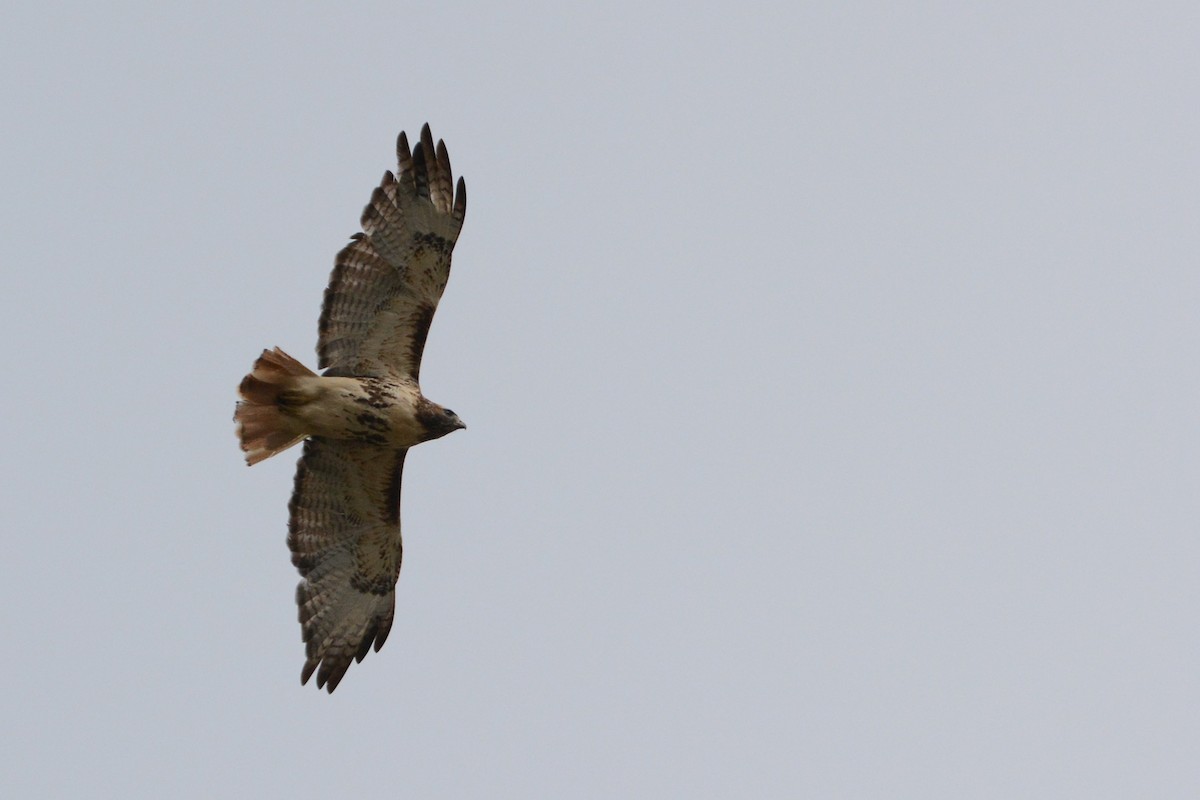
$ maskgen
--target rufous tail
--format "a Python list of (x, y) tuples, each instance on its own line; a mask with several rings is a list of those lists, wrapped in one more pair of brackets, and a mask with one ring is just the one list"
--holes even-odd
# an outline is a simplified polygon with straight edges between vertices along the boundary
[(237, 424), (237, 432), (248, 465), (253, 465), (292, 446), (305, 438), (305, 434), (298, 426), (298, 420), (285, 412), (288, 398), (282, 397), (300, 378), (316, 376), (313, 372), (278, 348), (263, 352), (239, 386), (240, 399), (235, 410), (234, 420)]

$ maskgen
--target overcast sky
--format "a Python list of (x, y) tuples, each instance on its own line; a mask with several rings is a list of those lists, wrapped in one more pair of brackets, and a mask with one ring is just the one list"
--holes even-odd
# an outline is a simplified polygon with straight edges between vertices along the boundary
[[(1200, 14), (1195, 3), (1007, 2), (664, 4), (655, 2), (420, 4), (28, 4), (7, 9), (0, 30), (2, 279), (4, 544), (0, 792), (4, 797), (821, 798), (1179, 798), (1200, 794), (1200, 524), (1197, 350), (1200, 300)], [(458, 411), (470, 428), (410, 453), (404, 483), (405, 557), (392, 636), (329, 695), (298, 684), (303, 657), (285, 529), (296, 450), (247, 470), (230, 422), (237, 384), (262, 348), (277, 345), (315, 367), (316, 316), (333, 259), (394, 153), (395, 134), (429, 121), (470, 187), (470, 207), (421, 372), (426, 395)]]

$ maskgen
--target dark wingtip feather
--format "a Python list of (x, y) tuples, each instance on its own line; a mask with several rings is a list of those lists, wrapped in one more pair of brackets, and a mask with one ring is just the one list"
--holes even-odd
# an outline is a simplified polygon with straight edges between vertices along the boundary
[(436, 146), (436, 153), (439, 167), (445, 175), (448, 181), (452, 179), (452, 171), (447, 149), (443, 140), (439, 139)]
[(356, 663), (361, 663), (370, 650), (373, 639), (373, 635), (367, 634), (360, 643), (358, 649), (354, 655), (354, 659)]
[(381, 648), (387, 639), (393, 624), (393, 617), (390, 613), (380, 624), (379, 629), (374, 638), (374, 649), (377, 653)]
[(421, 140), (421, 147), (427, 164), (432, 163), (436, 164), (436, 152), (429, 124), (427, 123), (422, 127)]
[(427, 168), (425, 148), (422, 146), (417, 148), (413, 156), (413, 179), (417, 194), (422, 197), (429, 198), (429, 177)]
[(406, 134), (402, 131), (399, 135), (397, 141), (397, 151), (398, 169), (401, 179), (407, 180), (410, 186), (413, 186), (413, 175), (414, 171), (413, 158), (412, 154)]
[(336, 688), (345, 674), (351, 662), (349, 658), (338, 658), (332, 661), (327, 657), (317, 674), (317, 681), (318, 689), (325, 688), (331, 695)]
[(457, 183), (453, 212), (453, 216), (460, 222), (464, 220), (467, 202), (466, 186), (464, 179), (460, 177)]
[(370, 201), (364, 208), (360, 218), (360, 224), (364, 231), (369, 231), (376, 221), (383, 218), (379, 208), (391, 205), (392, 201), (388, 196), (386, 188), (387, 182), (377, 187), (373, 190)]

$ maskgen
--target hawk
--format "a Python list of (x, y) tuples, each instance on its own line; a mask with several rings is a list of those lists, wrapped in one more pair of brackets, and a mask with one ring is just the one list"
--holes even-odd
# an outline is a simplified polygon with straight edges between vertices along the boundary
[(455, 188), (446, 147), (441, 140), (435, 145), (427, 123), (414, 151), (402, 131), (397, 140), (398, 172), (387, 171), (361, 215), (361, 229), (337, 255), (319, 318), (318, 375), (278, 348), (264, 351), (240, 385), (234, 420), (247, 463), (251, 466), (304, 440), (291, 497), (288, 542), (293, 562), (303, 578), (295, 593), (307, 656), (300, 679), (304, 685), (315, 671), (317, 687), (333, 692), (351, 664), (383, 646), (393, 623), (396, 585), (401, 565), (400, 487), (407, 449), (466, 427), (454, 412), (424, 398), (419, 385), (419, 370), (428, 330), (448, 280), (452, 252), (465, 217), (466, 189), (460, 177)]

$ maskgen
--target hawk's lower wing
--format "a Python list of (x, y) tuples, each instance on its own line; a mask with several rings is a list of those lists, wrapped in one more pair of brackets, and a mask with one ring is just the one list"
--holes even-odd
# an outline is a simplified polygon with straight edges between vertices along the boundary
[(318, 687), (335, 688), (353, 660), (361, 661), (373, 646), (378, 651), (391, 629), (394, 611), (394, 589), (400, 569), (402, 552), (399, 507), (400, 482), (406, 449), (396, 450), (366, 443), (315, 438), (307, 440), (297, 468), (294, 492), (290, 503), (289, 542), (293, 562), (304, 578), (296, 590), (307, 659), (301, 676), (304, 684), (316, 670)]

